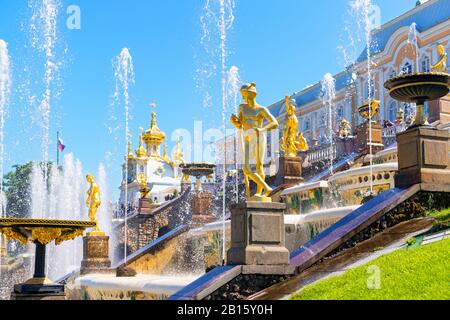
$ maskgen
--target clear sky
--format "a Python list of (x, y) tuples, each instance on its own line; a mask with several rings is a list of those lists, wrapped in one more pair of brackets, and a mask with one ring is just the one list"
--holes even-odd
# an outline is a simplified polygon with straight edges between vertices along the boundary
[[(203, 92), (197, 88), (196, 72), (206, 61), (200, 41), (201, 33), (200, 17), (205, 0), (63, 0), (58, 21), (59, 43), (56, 51), (58, 56), (64, 58), (60, 79), (61, 95), (53, 100), (50, 132), (53, 144), (50, 150), (51, 158), (55, 158), (56, 130), (61, 131), (67, 150), (81, 160), (86, 171), (96, 172), (99, 164), (103, 162), (107, 165), (110, 182), (115, 188), (120, 182), (120, 164), (125, 146), (123, 140), (115, 141), (113, 136), (124, 137), (119, 129), (112, 135), (107, 129), (115, 124), (109, 119), (114, 112), (120, 121), (123, 117), (118, 106), (111, 112), (114, 83), (112, 60), (124, 47), (128, 47), (133, 57), (136, 77), (135, 84), (130, 91), (132, 103), (130, 127), (134, 136), (134, 147), (139, 127), (149, 128), (150, 119), (149, 102), (158, 102), (158, 124), (171, 137), (171, 133), (178, 128), (193, 129), (194, 121), (202, 120), (204, 129), (221, 126), (220, 83), (213, 78), (210, 91), (214, 104), (207, 109), (202, 106)], [(342, 54), (337, 47), (348, 44), (343, 31), (346, 23), (353, 24), (348, 13), (349, 0), (327, 0), (315, 1), (293, 0), (236, 0), (234, 25), (228, 36), (229, 55), (227, 66), (238, 65), (242, 80), (256, 82), (260, 93), (259, 103), (269, 105), (294, 92), (319, 81), (326, 72), (337, 73), (343, 69)], [(29, 47), (28, 23), (31, 13), (26, 0), (0, 0), (0, 38), (8, 42), (13, 69), (13, 88), (5, 131), (6, 151), (5, 171), (13, 164), (41, 159), (39, 117), (35, 104), (29, 104), (30, 97), (42, 98), (43, 58)], [(381, 9), (381, 21), (385, 22), (414, 7), (416, 0), (373, 0)], [(81, 30), (69, 30), (66, 25), (66, 7), (75, 4), (81, 8)], [(173, 149), (173, 142), (169, 142), (169, 150)]]

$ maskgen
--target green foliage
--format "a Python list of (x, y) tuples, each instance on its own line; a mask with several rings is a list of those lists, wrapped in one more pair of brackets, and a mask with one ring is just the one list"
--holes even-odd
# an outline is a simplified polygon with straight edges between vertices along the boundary
[(6, 212), (9, 217), (26, 217), (30, 210), (30, 185), (32, 169), (33, 166), (31, 162), (24, 165), (14, 165), (12, 171), (5, 175), (3, 180), (5, 193), (7, 200), (7, 205)]
[(412, 246), (415, 245), (417, 241), (415, 237), (411, 238), (406, 241), (406, 243), (408, 246)]
[[(450, 247), (450, 239), (435, 243), (407, 250), (400, 250), (381, 257), (366, 265), (348, 271), (342, 275), (324, 280), (306, 287), (294, 296), (292, 300), (450, 300), (450, 270), (448, 266)], [(369, 271), (375, 266), (380, 272), (380, 289), (368, 289), (371, 275)]]

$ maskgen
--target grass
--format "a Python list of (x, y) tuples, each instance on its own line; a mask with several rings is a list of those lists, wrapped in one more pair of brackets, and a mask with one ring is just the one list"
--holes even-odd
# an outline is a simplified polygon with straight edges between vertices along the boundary
[(448, 209), (438, 212), (433, 212), (429, 215), (436, 218), (436, 224), (447, 225), (449, 225), (450, 223), (450, 209)]
[[(295, 295), (291, 300), (450, 300), (450, 239), (436, 243), (412, 249), (404, 249), (381, 257), (366, 265), (348, 271), (342, 275), (324, 280), (306, 287)], [(369, 289), (368, 284), (377, 284), (377, 271), (379, 271), (379, 289)], [(450, 210), (439, 214), (445, 220), (450, 214)]]

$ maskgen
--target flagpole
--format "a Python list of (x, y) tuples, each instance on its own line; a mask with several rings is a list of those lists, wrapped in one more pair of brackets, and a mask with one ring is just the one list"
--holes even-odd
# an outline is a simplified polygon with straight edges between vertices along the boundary
[(57, 131), (57, 146), (56, 144), (57, 148), (57, 168), (59, 168), (59, 144), (58, 146), (59, 142), (59, 131)]

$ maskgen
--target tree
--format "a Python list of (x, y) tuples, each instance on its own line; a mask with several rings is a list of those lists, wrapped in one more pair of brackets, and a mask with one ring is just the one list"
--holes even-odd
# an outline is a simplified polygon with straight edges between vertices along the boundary
[(31, 200), (30, 185), (33, 166), (32, 161), (24, 165), (17, 165), (13, 166), (13, 170), (4, 176), (3, 183), (7, 202), (6, 213), (8, 217), (22, 218), (28, 215), (30, 211)]

